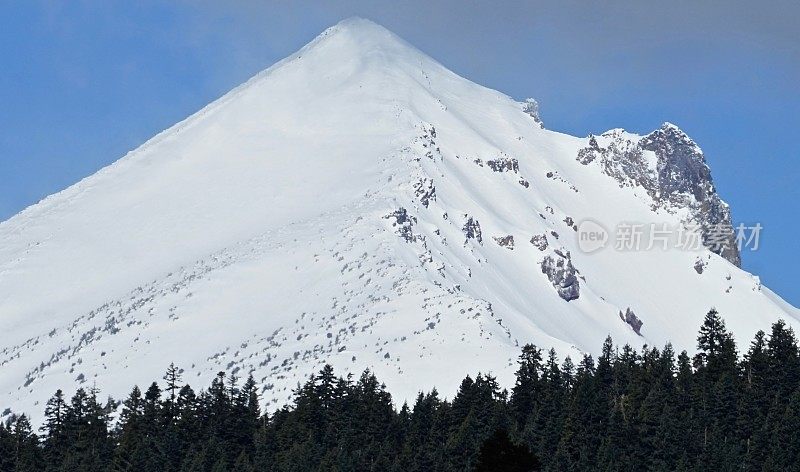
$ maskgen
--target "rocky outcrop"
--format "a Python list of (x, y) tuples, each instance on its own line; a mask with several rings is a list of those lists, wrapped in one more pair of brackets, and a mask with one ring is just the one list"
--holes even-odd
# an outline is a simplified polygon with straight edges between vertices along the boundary
[(690, 209), (690, 222), (700, 225), (705, 246), (739, 267), (741, 262), (735, 234), (732, 226), (729, 206), (718, 196), (712, 180), (710, 170), (706, 163), (701, 149), (682, 130), (669, 123), (665, 123), (661, 128), (646, 136), (640, 142), (641, 148), (656, 153), (660, 200), (681, 207)]
[(580, 163), (587, 165), (592, 162), (597, 162), (603, 172), (616, 180), (621, 187), (643, 186), (649, 192), (657, 188), (657, 180), (655, 171), (646, 160), (642, 149), (633, 136), (620, 129), (615, 129), (598, 136), (589, 136), (589, 145), (579, 151), (577, 159)]
[(518, 173), (519, 167), (518, 160), (515, 158), (505, 156), (495, 159), (486, 161), (487, 166), (491, 168), (494, 172), (511, 172)]
[(718, 196), (702, 151), (697, 144), (675, 125), (666, 122), (657, 130), (643, 137), (639, 137), (618, 129), (609, 131), (599, 136), (590, 136), (588, 146), (578, 152), (577, 160), (585, 166), (596, 162), (604, 173), (615, 179), (621, 187), (642, 187), (653, 200), (655, 208), (661, 208), (673, 212), (678, 209), (688, 209), (688, 215), (685, 222), (699, 227), (706, 247), (736, 265), (740, 266), (740, 256), (731, 222), (730, 208)]
[(478, 243), (482, 243), (482, 235), (480, 225), (478, 221), (469, 216), (462, 229), (466, 237), (465, 243), (471, 239), (475, 239)]
[(579, 192), (578, 188), (563, 177), (557, 172), (553, 171), (549, 171), (544, 175), (549, 179), (568, 185), (571, 190), (577, 193)]
[(697, 258), (694, 264), (694, 268), (695, 270), (698, 274), (702, 274), (704, 271), (707, 264), (708, 263), (704, 261), (700, 258)]
[(435, 127), (432, 125), (423, 125), (423, 133), (421, 137), (422, 146), (425, 150), (425, 157), (432, 160), (437, 158), (442, 159), (441, 151), (436, 142), (437, 135)]
[(417, 240), (412, 230), (413, 225), (417, 222), (416, 218), (408, 214), (405, 208), (401, 207), (387, 215), (383, 217), (387, 219), (394, 219), (392, 226), (397, 228), (397, 234), (401, 236), (407, 242), (413, 242)]
[(578, 277), (578, 272), (572, 264), (570, 253), (556, 250), (554, 253), (555, 257), (549, 255), (544, 258), (541, 263), (541, 270), (545, 274), (552, 284), (559, 296), (566, 301), (570, 301), (579, 298), (580, 288)]
[(539, 112), (539, 104), (535, 99), (531, 98), (526, 98), (521, 104), (523, 112), (527, 114), (533, 118), (540, 128), (544, 128), (543, 123), (540, 117)]
[(414, 188), (415, 194), (424, 207), (428, 207), (431, 201), (436, 201), (436, 190), (433, 183), (432, 179), (423, 178), (414, 184)]
[(499, 246), (504, 247), (510, 250), (514, 249), (514, 235), (505, 235), (507, 236), (493, 237), (494, 240)]
[(639, 319), (629, 306), (624, 314), (620, 310), (619, 315), (620, 319), (629, 325), (637, 335), (641, 336), (641, 327), (643, 326), (643, 322)]
[(541, 251), (545, 251), (548, 247), (548, 243), (547, 238), (545, 234), (541, 234), (537, 235), (533, 235), (530, 241), (535, 247)]

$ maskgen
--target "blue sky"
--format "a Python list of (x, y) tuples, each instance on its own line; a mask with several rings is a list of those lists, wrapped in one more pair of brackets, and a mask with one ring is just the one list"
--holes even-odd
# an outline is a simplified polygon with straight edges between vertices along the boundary
[(548, 128), (582, 136), (619, 126), (643, 134), (668, 121), (678, 124), (703, 147), (720, 193), (731, 204), (735, 222), (764, 225), (760, 251), (744, 253), (744, 267), (796, 306), (800, 304), (800, 287), (795, 282), (799, 261), (797, 248), (800, 153), (797, 142), (800, 125), (800, 8), (792, 2), (681, 1), (667, 2), (525, 2), (427, 1), (393, 2), (364, 1), (312, 2), (187, 1), (141, 2), (92, 1), (1, 2), (0, 11), (0, 221), (92, 173), (306, 43), (325, 28), (348, 16), (359, 15), (381, 23), (459, 74), (518, 98), (533, 96), (540, 101), (542, 118)]

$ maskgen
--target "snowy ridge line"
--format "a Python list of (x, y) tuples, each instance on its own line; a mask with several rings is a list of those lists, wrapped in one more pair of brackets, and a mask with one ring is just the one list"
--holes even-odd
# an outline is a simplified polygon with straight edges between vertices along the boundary
[(54, 200), (63, 199), (60, 203), (65, 204), (71, 199), (81, 194), (93, 180), (108, 176), (115, 171), (123, 172), (126, 166), (130, 165), (138, 156), (147, 152), (169, 138), (176, 136), (182, 131), (188, 130), (197, 123), (213, 115), (213, 113), (234, 100), (253, 86), (302, 56), (307, 51), (312, 49), (331, 35), (341, 29), (341, 25), (336, 25), (329, 28), (303, 47), (296, 53), (277, 62), (266, 69), (257, 73), (249, 79), (224, 94), (177, 123), (159, 132), (136, 148), (130, 151), (113, 163), (103, 167), (90, 176), (82, 179), (62, 191), (50, 195), (23, 210), (5, 221), (0, 221), (1, 226), (7, 221), (24, 218), (34, 207), (42, 211), (55, 210), (59, 207), (54, 205)]

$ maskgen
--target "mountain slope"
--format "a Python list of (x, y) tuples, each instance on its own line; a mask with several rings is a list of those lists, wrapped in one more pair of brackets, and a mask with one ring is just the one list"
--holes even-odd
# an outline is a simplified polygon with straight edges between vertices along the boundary
[(96, 385), (119, 398), (132, 384), (154, 378), (172, 361), (185, 369), (184, 380), (204, 385), (219, 369), (253, 374), (266, 385), (262, 398), (272, 406), (286, 401), (297, 382), (327, 361), (345, 372), (372, 368), (402, 400), (433, 384), (449, 395), (467, 372), (491, 371), (507, 383), (521, 344), (531, 342), (563, 352), (596, 349), (609, 333), (619, 343), (660, 345), (670, 340), (680, 348), (692, 349), (699, 320), (714, 305), (742, 341), (780, 317), (797, 326), (797, 311), (760, 286), (757, 278), (737, 268), (738, 252), (665, 250), (580, 252), (575, 225), (588, 218), (611, 228), (622, 222), (713, 225), (730, 221), (730, 212), (715, 191), (699, 146), (669, 123), (644, 138), (618, 130), (581, 139), (543, 129), (530, 103), (522, 103), (460, 78), (380, 26), (354, 18), (329, 29), (310, 44), (105, 169), (0, 224), (0, 409), (37, 411), (53, 390), (80, 382)]

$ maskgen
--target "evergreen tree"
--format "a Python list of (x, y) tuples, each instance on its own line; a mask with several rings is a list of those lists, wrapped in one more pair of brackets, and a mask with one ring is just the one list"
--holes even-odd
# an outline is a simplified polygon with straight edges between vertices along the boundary
[(790, 396), (786, 407), (775, 429), (774, 440), (768, 460), (769, 466), (772, 470), (783, 470), (787, 471), (794, 470), (800, 470), (800, 388)]
[(768, 343), (768, 374), (770, 378), (771, 394), (787, 399), (800, 385), (800, 356), (798, 352), (797, 340), (792, 329), (787, 326), (782, 319), (773, 324)]
[(163, 392), (157, 383), (153, 382), (145, 392), (141, 405), (141, 420), (140, 420), (142, 448), (141, 470), (149, 472), (164, 470), (167, 466), (167, 460), (163, 440), (165, 424), (161, 397)]
[(567, 407), (564, 426), (553, 464), (557, 470), (588, 470), (592, 464), (596, 463), (601, 439), (605, 435), (607, 420), (606, 411), (602, 404), (604, 400), (595, 377), (596, 372), (594, 360), (591, 355), (585, 354), (577, 368), (571, 393), (570, 403)]
[(742, 438), (738, 437), (737, 412), (739, 403), (740, 381), (736, 349), (732, 334), (727, 331), (723, 319), (716, 310), (712, 309), (706, 316), (698, 337), (698, 353), (694, 359), (697, 370), (696, 394), (698, 399), (698, 416), (703, 426), (700, 462), (708, 466), (727, 470), (740, 464), (740, 456), (742, 445)]
[(523, 430), (529, 418), (537, 415), (536, 410), (539, 408), (537, 403), (540, 397), (540, 378), (542, 374), (542, 355), (541, 350), (530, 344), (526, 344), (523, 348), (518, 362), (519, 367), (516, 373), (516, 383), (512, 391), (510, 407), (513, 413), (517, 430)]
[(502, 430), (496, 430), (491, 436), (484, 441), (479, 450), (475, 468), (475, 472), (491, 472), (495, 471), (514, 472), (528, 472), (541, 470), (539, 461), (526, 447), (514, 444), (510, 439), (507, 432)]
[(13, 427), (11, 431), (13, 450), (13, 455), (14, 471), (19, 472), (37, 472), (41, 470), (43, 464), (41, 458), (37, 436), (33, 432), (31, 424), (26, 415), (20, 415), (13, 423)]
[(80, 387), (71, 399), (65, 415), (64, 428), (69, 447), (68, 453), (66, 453), (61, 467), (68, 470), (103, 470), (108, 467), (111, 457), (112, 447), (108, 431), (110, 419), (109, 415), (112, 408), (111, 401), (102, 406), (97, 397), (98, 391), (94, 388), (87, 391)]
[(16, 464), (16, 443), (10, 428), (10, 421), (8, 422), (0, 422), (0, 471), (14, 471)]
[(522, 435), (523, 443), (540, 458), (550, 458), (554, 456), (562, 431), (564, 415), (564, 402), (568, 395), (566, 384), (560, 368), (555, 350), (551, 349), (548, 353), (548, 358), (541, 378), (541, 398), (539, 402), (539, 407), (534, 416), (530, 417)]
[(44, 423), (40, 430), (44, 434), (43, 447), (43, 456), (50, 468), (61, 464), (69, 446), (66, 427), (67, 405), (62, 390), (58, 389), (53, 396), (47, 402), (45, 410), (45, 418)]
[(695, 358), (695, 366), (715, 380), (725, 373), (731, 373), (736, 367), (737, 356), (735, 344), (732, 334), (727, 331), (724, 321), (718, 311), (712, 308), (706, 315), (698, 336), (698, 353)]
[(174, 426), (178, 416), (177, 398), (181, 387), (181, 371), (171, 362), (163, 378), (166, 387), (165, 390), (168, 394), (163, 402), (163, 413), (165, 424)]
[(772, 387), (768, 381), (770, 362), (766, 336), (763, 331), (758, 331), (742, 361), (743, 387), (740, 397), (739, 415), (737, 423), (739, 435), (744, 440), (744, 468), (748, 470), (758, 470), (764, 462), (769, 452), (769, 428), (766, 423), (771, 400), (769, 393)]

